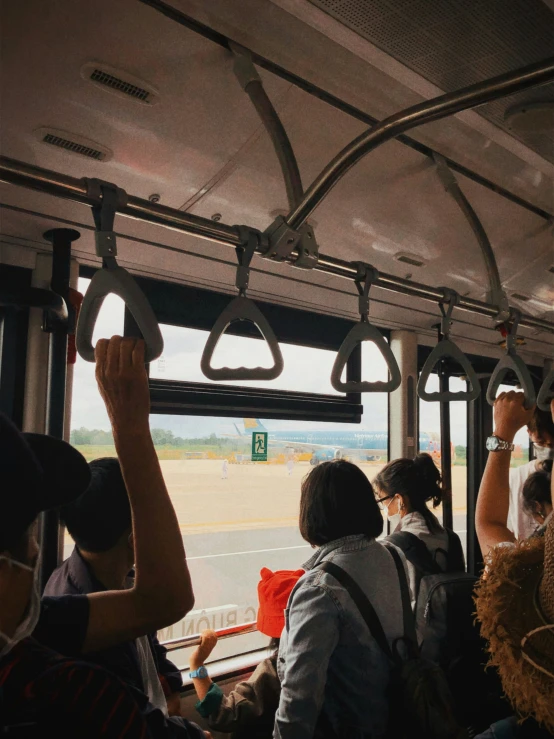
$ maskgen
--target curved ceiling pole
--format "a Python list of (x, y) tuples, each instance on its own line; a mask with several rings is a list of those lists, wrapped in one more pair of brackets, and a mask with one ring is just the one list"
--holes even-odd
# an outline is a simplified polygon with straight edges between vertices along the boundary
[(254, 106), (270, 138), (281, 168), (285, 184), (289, 208), (293, 209), (300, 201), (303, 195), (303, 187), (300, 173), (292, 145), (278, 114), (265, 90), (263, 83), (253, 64), (251, 51), (230, 41), (229, 46), (235, 58), (234, 67), (235, 75)]
[(451, 195), (460, 208), (476, 237), (482, 252), (487, 272), (489, 284), (489, 294), (486, 301), (498, 306), (499, 310), (497, 321), (507, 321), (510, 316), (510, 309), (508, 299), (502, 285), (497, 263), (492, 246), (485, 230), (480, 220), (442, 156), (435, 153), (433, 157), (437, 166), (437, 171), (446, 191)]
[(306, 191), (301, 201), (288, 215), (285, 220), (291, 229), (297, 231), (330, 191), (350, 169), (367, 154), (378, 146), (413, 128), (518, 92), (550, 82), (554, 80), (554, 56), (546, 60), (433, 99), (418, 104), (391, 116), (362, 134), (345, 147), (324, 169)]
[[(238, 228), (133, 196), (128, 196), (128, 204), (117, 211), (120, 215), (213, 242), (236, 248), (242, 244)], [(41, 192), (48, 195), (90, 206), (96, 203), (88, 194), (84, 180), (6, 157), (0, 156), (0, 182)], [(443, 290), (381, 271), (375, 286), (393, 292), (433, 302), (446, 300)], [(320, 253), (315, 269), (330, 275), (353, 281), (358, 273), (357, 264)], [(498, 312), (497, 307), (469, 297), (461, 297), (458, 309), (495, 319)], [(554, 333), (554, 323), (531, 315), (522, 315), (519, 326)], [(263, 256), (268, 250), (260, 244), (256, 251)], [(293, 254), (287, 261), (294, 264), (297, 257)]]

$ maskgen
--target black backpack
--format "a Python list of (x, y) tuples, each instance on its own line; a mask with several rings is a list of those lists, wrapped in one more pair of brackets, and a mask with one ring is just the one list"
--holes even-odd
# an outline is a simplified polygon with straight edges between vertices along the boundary
[(484, 670), (488, 660), (485, 641), (481, 638), (479, 626), (475, 617), (474, 592), (477, 578), (466, 572), (460, 540), (455, 533), (447, 530), (449, 537), (448, 553), (440, 550), (446, 558), (448, 571), (442, 571), (422, 540), (409, 532), (397, 532), (386, 540), (402, 550), (406, 558), (416, 569), (419, 585), (416, 602), (415, 615), (417, 638), (421, 656), (439, 665), (445, 673), (451, 691), (455, 698), (458, 718), (467, 726), (487, 726), (492, 706), (501, 706), (501, 688), (496, 672)]
[(387, 547), (394, 561), (398, 574), (402, 599), (404, 636), (396, 640), (391, 649), (377, 613), (367, 597), (349, 574), (333, 562), (324, 561), (320, 568), (333, 576), (346, 589), (358, 608), (376, 642), (392, 664), (391, 678), (388, 689), (390, 710), (387, 736), (392, 739), (466, 739), (469, 735), (457, 720), (454, 700), (442, 669), (437, 665), (421, 656), (418, 649), (408, 583), (403, 564), (399, 555), (392, 547)]
[(423, 656), (438, 664), (448, 673), (461, 656), (465, 655), (470, 644), (481, 644), (479, 630), (475, 623), (473, 595), (477, 578), (465, 572), (465, 566), (461, 544), (458, 535), (447, 529), (449, 540), (448, 551), (436, 550), (446, 557), (447, 571), (443, 572), (431, 555), (424, 542), (415, 535), (407, 532), (397, 532), (386, 540), (401, 549), (407, 560), (416, 568), (418, 584), (415, 613), (417, 639)]

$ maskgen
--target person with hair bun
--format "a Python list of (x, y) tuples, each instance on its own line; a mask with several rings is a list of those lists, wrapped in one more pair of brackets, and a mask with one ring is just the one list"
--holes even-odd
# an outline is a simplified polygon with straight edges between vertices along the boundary
[(444, 528), (429, 507), (428, 502), (436, 509), (450, 492), (444, 488), (440, 472), (429, 454), (420, 453), (414, 459), (400, 458), (389, 462), (378, 474), (373, 482), (378, 503), (386, 513), (393, 533), (386, 539), (401, 549), (407, 560), (413, 599), (417, 598), (420, 579), (426, 574), (441, 572), (458, 572), (466, 570), (460, 539), (455, 533)]

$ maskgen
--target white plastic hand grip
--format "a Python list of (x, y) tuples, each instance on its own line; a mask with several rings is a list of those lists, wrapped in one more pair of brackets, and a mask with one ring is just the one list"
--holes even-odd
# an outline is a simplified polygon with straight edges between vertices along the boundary
[(123, 268), (118, 266), (108, 269), (99, 269), (93, 277), (84, 298), (80, 309), (76, 332), (76, 347), (80, 356), (87, 361), (95, 362), (94, 350), (92, 339), (96, 322), (104, 300), (108, 294), (113, 293), (121, 297), (132, 314), (144, 338), (146, 346), (146, 361), (150, 362), (158, 358), (163, 351), (164, 344), (158, 322), (148, 301), (132, 276)]
[[(401, 382), (401, 373), (395, 358), (390, 347), (379, 330), (368, 322), (364, 321), (358, 323), (349, 331), (338, 352), (331, 372), (331, 383), (334, 389), (341, 393), (391, 392), (399, 387)], [(365, 340), (374, 342), (385, 360), (391, 378), (387, 382), (379, 381), (372, 382), (366, 381), (340, 381), (345, 366), (352, 352), (357, 345)]]
[[(203, 351), (201, 362), (201, 368), (204, 375), (212, 380), (226, 381), (235, 380), (271, 380), (276, 378), (281, 374), (284, 367), (284, 362), (277, 339), (269, 324), (255, 303), (246, 297), (240, 295), (229, 303), (218, 318), (211, 331)], [(257, 367), (251, 368), (244, 367), (234, 368), (212, 368), (211, 361), (217, 344), (231, 323), (240, 320), (249, 321), (257, 327), (266, 341), (272, 355), (274, 365), (270, 368)]]
[[(441, 402), (472, 401), (479, 397), (481, 390), (477, 376), (472, 366), (467, 358), (454, 342), (449, 339), (442, 338), (432, 351), (425, 362), (420, 375), (417, 387), (418, 396), (428, 402)], [(425, 389), (430, 375), (439, 361), (447, 357), (453, 359), (460, 365), (469, 383), (469, 389), (465, 391), (427, 392)]]
[(487, 402), (492, 406), (494, 405), (498, 389), (507, 374), (511, 371), (517, 376), (520, 385), (524, 393), (524, 407), (529, 410), (535, 405), (536, 399), (536, 395), (532, 378), (523, 360), (516, 354), (514, 350), (510, 350), (497, 364), (490, 379), (486, 394)]

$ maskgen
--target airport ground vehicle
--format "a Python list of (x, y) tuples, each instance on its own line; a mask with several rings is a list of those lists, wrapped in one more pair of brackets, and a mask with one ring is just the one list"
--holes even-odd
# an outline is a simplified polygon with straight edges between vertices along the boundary
[[(183, 459), (179, 445), (161, 444), (195, 575), (206, 584), (206, 598), (197, 594), (197, 614), (167, 637), (175, 650), (187, 648), (206, 624), (235, 631), (218, 652), (220, 672), (233, 674), (250, 669), (264, 643), (252, 633), (256, 577), (261, 566), (297, 566), (304, 552), (293, 528), (299, 478), (310, 463), (298, 461), (285, 495), (272, 497), (269, 521), (258, 521), (259, 490), (272, 484), (277, 492), (288, 482), (280, 465), (239, 466), (234, 489), (224, 488), (219, 469), (227, 451), (198, 440), (225, 432), (235, 418), (251, 417), (304, 430), (342, 424), (341, 428), (388, 429), (389, 457), (414, 454), (419, 428), (440, 433), (443, 472), (455, 478), (463, 504), (443, 510), (444, 520), (466, 535), (469, 570), (481, 566), (472, 517), (492, 418), (485, 391), (503, 350), (497, 326), (522, 313), (509, 350), (525, 362), (536, 391), (551, 370), (554, 339), (553, 167), (552, 108), (554, 81), (551, 4), (545, 0), (486, 3), (402, 2), (340, 3), (300, 0), (198, 0), (53, 1), (46, 4), (30, 0), (3, 7), (0, 295), (2, 304), (0, 407), (26, 429), (68, 436), (80, 425), (102, 428), (88, 363), (66, 364), (67, 332), (73, 333), (77, 290), (105, 264), (104, 274), (115, 268), (111, 231), (117, 234), (117, 264), (132, 273), (162, 327), (165, 352), (151, 364), (153, 422), (204, 449), (207, 459)], [(285, 370), (276, 379), (222, 379), (201, 374), (201, 356), (209, 332), (237, 289), (258, 303), (281, 347)], [(337, 392), (329, 381), (336, 354), (349, 330), (370, 324), (390, 346), (403, 382), (391, 392)], [(452, 338), (476, 371), (477, 399), (437, 403), (418, 399), (417, 379), (436, 340), (440, 306), (454, 306)], [(271, 367), (250, 323), (240, 322), (221, 343), (226, 361)], [(386, 365), (376, 350), (363, 349), (348, 360), (348, 381), (387, 381)], [(101, 313), (96, 333), (136, 332), (134, 316), (114, 300)], [(45, 575), (61, 556), (55, 516), (42, 521)], [(434, 387), (466, 392), (467, 369), (443, 360)], [(193, 498), (200, 514), (207, 484), (218, 496), (213, 517), (191, 516), (190, 498), (178, 498), (194, 475)], [(104, 208), (109, 223), (108, 193), (114, 198), (114, 224), (98, 232), (89, 207)], [(467, 487), (458, 465), (451, 470), (450, 440), (467, 455)], [(135, 314), (150, 343), (160, 342), (148, 315)], [(253, 262), (237, 272), (236, 247)], [(85, 355), (93, 324), (89, 321), (81, 349)], [(357, 305), (356, 276), (363, 292)], [(240, 569), (241, 588), (232, 579)]]

